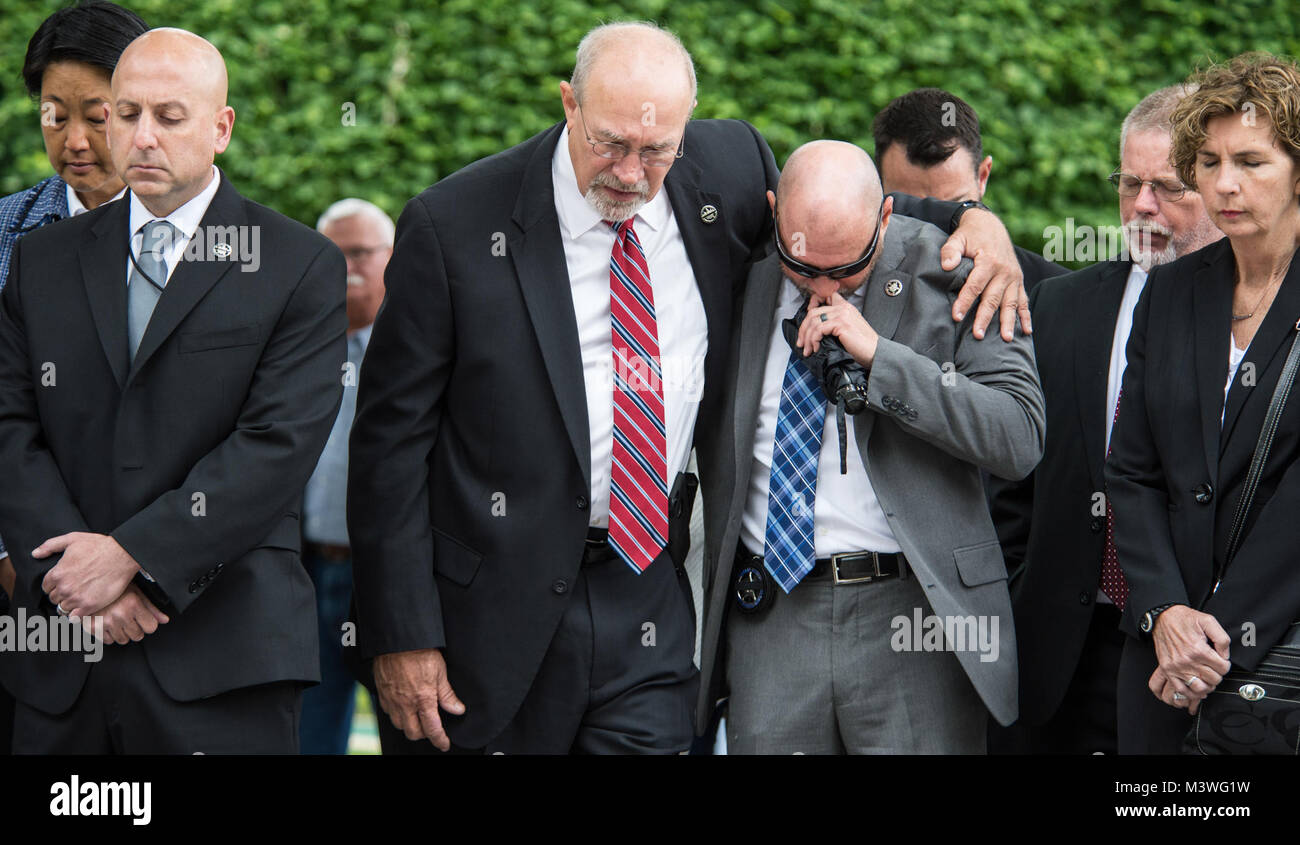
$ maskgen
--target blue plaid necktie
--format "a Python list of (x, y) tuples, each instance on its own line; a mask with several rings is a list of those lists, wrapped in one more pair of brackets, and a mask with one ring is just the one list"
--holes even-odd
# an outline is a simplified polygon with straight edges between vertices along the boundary
[(792, 350), (783, 380), (773, 450), (764, 551), (765, 566), (786, 593), (790, 592), (814, 566), (815, 558), (813, 529), (817, 471), (826, 411), (826, 398), (796, 350)]

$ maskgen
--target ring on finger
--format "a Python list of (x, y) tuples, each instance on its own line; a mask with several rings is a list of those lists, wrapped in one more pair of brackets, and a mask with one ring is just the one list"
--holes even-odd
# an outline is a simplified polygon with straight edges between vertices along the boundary
[(1178, 701), (1185, 700), (1186, 696), (1178, 692), (1173, 692), (1173, 700)]
[(828, 319), (828, 315), (824, 312), (819, 315), (821, 323), (822, 322), (826, 322)]
[(1191, 687), (1190, 686), (1200, 680), (1198, 676), (1193, 676), (1185, 682), (1187, 686)]

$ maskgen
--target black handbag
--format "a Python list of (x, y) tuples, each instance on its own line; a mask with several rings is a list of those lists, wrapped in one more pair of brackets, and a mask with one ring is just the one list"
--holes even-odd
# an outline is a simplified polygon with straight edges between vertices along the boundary
[[(1291, 625), (1280, 641), (1266, 653), (1253, 671), (1231, 669), (1216, 688), (1201, 703), (1183, 747), (1184, 753), (1207, 755), (1300, 755), (1300, 626), (1300, 622)], [(1214, 586), (1221, 582), (1233, 557), (1285, 404), (1300, 365), (1300, 325), (1298, 321), (1297, 331), (1271, 400), (1230, 530), (1224, 564)]]

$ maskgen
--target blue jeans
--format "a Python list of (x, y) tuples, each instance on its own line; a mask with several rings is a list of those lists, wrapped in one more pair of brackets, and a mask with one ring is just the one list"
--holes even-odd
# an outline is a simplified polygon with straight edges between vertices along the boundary
[(343, 663), (342, 626), (347, 617), (352, 591), (352, 559), (330, 560), (304, 550), (303, 563), (315, 587), (319, 637), (322, 681), (320, 685), (307, 689), (303, 695), (300, 740), (301, 754), (346, 754), (355, 700), (355, 679)]

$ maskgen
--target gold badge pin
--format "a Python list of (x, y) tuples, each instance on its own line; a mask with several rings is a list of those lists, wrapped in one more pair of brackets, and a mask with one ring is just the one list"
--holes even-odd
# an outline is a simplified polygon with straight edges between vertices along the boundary
[(702, 221), (707, 224), (710, 224), (716, 221), (718, 212), (717, 208), (711, 204), (706, 204), (700, 208), (700, 216)]
[(901, 282), (897, 279), (892, 279), (886, 283), (884, 290), (887, 296), (892, 297), (898, 296), (902, 291), (903, 287)]

